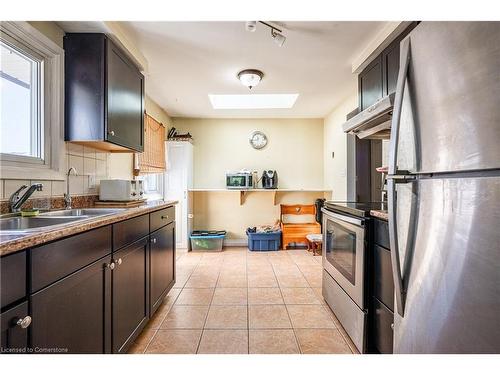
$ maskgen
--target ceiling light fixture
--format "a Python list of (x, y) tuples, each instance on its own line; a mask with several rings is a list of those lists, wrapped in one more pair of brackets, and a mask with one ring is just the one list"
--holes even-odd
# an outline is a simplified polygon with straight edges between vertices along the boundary
[[(281, 47), (285, 43), (286, 39), (281, 30), (274, 26), (270, 24), (263, 21), (258, 21), (260, 23), (270, 28), (271, 30), (271, 35), (276, 44)], [(247, 31), (252, 32), (256, 30), (257, 25), (257, 21), (251, 21), (247, 21), (245, 26)]]
[(247, 21), (246, 24), (246, 30), (250, 32), (255, 32), (257, 25), (257, 21)]
[(237, 75), (238, 78), (243, 85), (246, 86), (250, 89), (253, 87), (257, 86), (262, 79), (264, 74), (259, 70), (253, 69), (247, 69), (240, 71)]

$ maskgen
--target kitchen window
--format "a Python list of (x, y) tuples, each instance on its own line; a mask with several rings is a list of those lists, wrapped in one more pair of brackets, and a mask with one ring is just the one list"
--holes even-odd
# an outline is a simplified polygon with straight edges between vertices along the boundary
[(0, 29), (0, 149), (0, 165), (2, 169), (2, 178), (27, 179), (62, 179), (65, 166), (62, 118), (63, 100), (63, 50), (55, 43), (26, 22), (2, 22)]
[(144, 176), (144, 188), (146, 196), (149, 200), (162, 199), (163, 197), (163, 174), (161, 173), (159, 174), (148, 174)]

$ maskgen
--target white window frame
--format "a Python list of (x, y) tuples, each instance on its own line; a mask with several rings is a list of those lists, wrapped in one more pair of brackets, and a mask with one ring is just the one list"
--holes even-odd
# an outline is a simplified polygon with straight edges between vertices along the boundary
[(143, 176), (143, 180), (145, 180), (148, 176), (152, 175), (156, 175), (157, 177), (157, 189), (155, 190), (146, 190), (145, 188), (145, 197), (149, 200), (156, 200), (163, 199), (164, 177), (163, 173), (155, 173), (153, 174), (148, 174)]
[(7, 22), (1, 21), (0, 26), (1, 36), (21, 49), (35, 56), (40, 60), (42, 93), (40, 100), (40, 111), (42, 131), (41, 147), (42, 151), (41, 158), (29, 157), (20, 155), (4, 154), (0, 153), (1, 178), (8, 179), (53, 180), (64, 180), (64, 170), (66, 166), (64, 139), (63, 113), (64, 107), (63, 85), (64, 73), (64, 50), (42, 33), (26, 22)]

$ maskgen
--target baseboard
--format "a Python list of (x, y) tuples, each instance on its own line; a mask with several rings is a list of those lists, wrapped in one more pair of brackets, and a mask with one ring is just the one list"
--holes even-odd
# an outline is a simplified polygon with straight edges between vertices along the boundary
[(248, 244), (248, 240), (246, 239), (224, 239), (224, 247), (246, 247)]

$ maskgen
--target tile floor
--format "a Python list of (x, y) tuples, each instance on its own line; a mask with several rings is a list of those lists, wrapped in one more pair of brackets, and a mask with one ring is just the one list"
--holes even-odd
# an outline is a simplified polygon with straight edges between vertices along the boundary
[(128, 353), (195, 354), (272, 354), (357, 353), (356, 349), (321, 296), (322, 269), (320, 256), (313, 256), (305, 250), (292, 250), (273, 252), (251, 252), (244, 248), (227, 248), (221, 253), (177, 252), (177, 282), (143, 332), (136, 340)]

